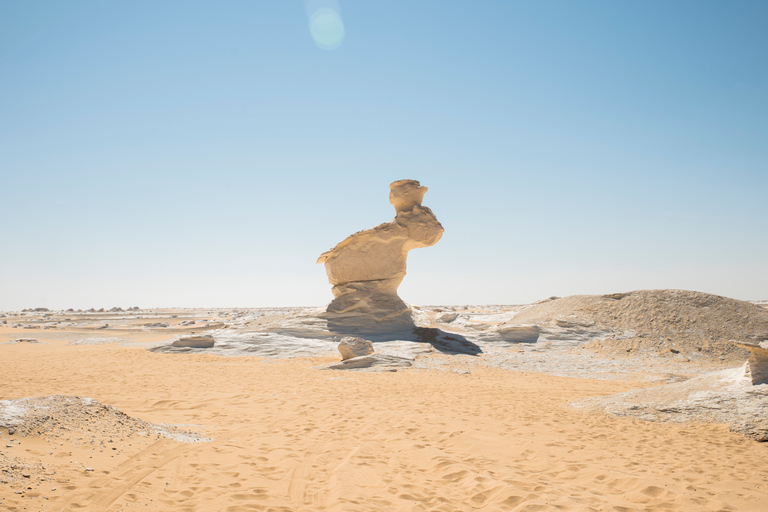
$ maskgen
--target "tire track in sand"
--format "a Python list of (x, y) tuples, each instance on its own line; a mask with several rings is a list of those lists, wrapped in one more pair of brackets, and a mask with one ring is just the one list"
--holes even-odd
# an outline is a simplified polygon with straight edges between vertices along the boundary
[[(63, 503), (59, 510), (64, 511), (74, 506), (87, 507), (100, 511), (106, 511), (119, 498), (154, 472), (180, 456), (186, 451), (192, 449), (193, 445), (184, 445), (172, 446), (177, 443), (166, 440), (159, 440), (122, 463), (115, 469), (120, 473), (115, 476), (109, 475), (94, 481), (88, 488), (108, 488), (109, 490), (93, 498), (94, 494), (81, 495), (81, 499), (73, 498)], [(84, 501), (88, 504), (80, 504)], [(166, 449), (169, 445), (173, 447)]]
[[(293, 471), (289, 480), (288, 494), (294, 502), (300, 505), (310, 504), (314, 506), (325, 506), (328, 498), (327, 487), (324, 495), (308, 491), (308, 484), (316, 479), (316, 473), (327, 474), (333, 482), (337, 479), (336, 470), (349, 461), (360, 450), (360, 443), (353, 448), (349, 448), (349, 436), (358, 435), (362, 432), (370, 430), (375, 421), (368, 421), (350, 430), (345, 431), (341, 437), (338, 432), (329, 432), (320, 437), (304, 455), (303, 459)], [(338, 461), (320, 471), (314, 470), (314, 464), (321, 456), (330, 452), (339, 454), (346, 447), (347, 454)], [(338, 444), (342, 446), (334, 446)]]

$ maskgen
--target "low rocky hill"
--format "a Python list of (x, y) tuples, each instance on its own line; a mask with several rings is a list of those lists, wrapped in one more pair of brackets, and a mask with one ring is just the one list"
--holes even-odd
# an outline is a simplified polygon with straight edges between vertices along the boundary
[(768, 309), (748, 302), (700, 292), (680, 290), (663, 289), (659, 290), (643, 290), (605, 295), (581, 295), (549, 299), (531, 305), (514, 316), (506, 325), (537, 325), (542, 327), (590, 329), (608, 331), (615, 334), (592, 340), (587, 346), (591, 349), (602, 353), (631, 354), (652, 352), (681, 354), (732, 363), (740, 363), (747, 359), (749, 352), (733, 345), (730, 340), (753, 341), (768, 340)]

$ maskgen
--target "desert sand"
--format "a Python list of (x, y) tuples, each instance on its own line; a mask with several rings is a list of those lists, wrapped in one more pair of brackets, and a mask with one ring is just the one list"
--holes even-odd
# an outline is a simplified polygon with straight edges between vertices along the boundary
[[(320, 330), (322, 309), (222, 310), (167, 310), (5, 313), (0, 325), (0, 400), (59, 395), (50, 402), (59, 406), (12, 430), (0, 427), (0, 510), (61, 511), (177, 510), (181, 511), (312, 510), (609, 510), (764, 511), (768, 502), (768, 445), (730, 431), (725, 423), (645, 421), (636, 417), (610, 415), (599, 409), (572, 406), (581, 400), (679, 383), (711, 372), (737, 368), (748, 356), (748, 351), (701, 352), (680, 341), (677, 351), (660, 351), (656, 342), (643, 354), (642, 341), (651, 331), (623, 332), (633, 351), (622, 355), (604, 353), (611, 328), (585, 317), (571, 318), (551, 299), (530, 306), (413, 308), (416, 322), (426, 328), (422, 339), (373, 342), (376, 352), (408, 364), (365, 365), (346, 371), (328, 369), (341, 363), (337, 339)], [(212, 349), (174, 346), (182, 338), (207, 334), (217, 341)], [(527, 324), (513, 325), (520, 314)]]

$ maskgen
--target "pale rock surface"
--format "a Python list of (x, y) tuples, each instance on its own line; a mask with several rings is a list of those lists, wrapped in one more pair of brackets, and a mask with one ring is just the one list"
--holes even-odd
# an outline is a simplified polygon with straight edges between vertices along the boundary
[(753, 385), (745, 366), (709, 373), (681, 382), (607, 396), (584, 399), (572, 404), (577, 407), (602, 410), (616, 416), (632, 416), (648, 421), (680, 423), (691, 422), (701, 422), (729, 424), (731, 430), (759, 441), (768, 441), (768, 384)]
[(390, 372), (397, 371), (398, 368), (408, 368), (412, 366), (413, 360), (407, 358), (385, 354), (371, 354), (373, 355), (362, 356), (344, 360), (340, 363), (328, 366), (327, 369), (334, 370), (347, 370), (360, 371), (383, 372)]
[(662, 289), (658, 290), (642, 290), (604, 295), (579, 295), (560, 298), (554, 297), (526, 306), (507, 321), (498, 326), (498, 333), (517, 334), (512, 327), (539, 326), (542, 337), (547, 332), (566, 329), (570, 338), (580, 332), (592, 339), (587, 347), (598, 354), (620, 355), (653, 354), (719, 361), (734, 365), (743, 363), (750, 354), (730, 341), (734, 339), (753, 344), (768, 339), (768, 310), (754, 304), (730, 298), (694, 291)]
[(197, 348), (210, 348), (214, 346), (215, 342), (213, 336), (209, 335), (202, 335), (198, 336), (183, 337), (177, 340), (170, 345), (174, 347)]
[(344, 337), (339, 344), (338, 349), (342, 356), (342, 361), (358, 357), (372, 355), (374, 351), (371, 341), (360, 338), (352, 337)]
[(737, 346), (750, 350), (751, 354), (746, 364), (746, 374), (750, 379), (753, 385), (768, 384), (768, 340), (758, 342), (748, 342), (732, 341)]
[(439, 322), (444, 323), (451, 323), (455, 321), (459, 316), (459, 313), (445, 313), (447, 314), (440, 315), (437, 319)]
[(322, 254), (316, 262), (324, 263), (335, 299), (328, 306), (325, 315), (330, 329), (343, 332), (389, 331), (413, 327), (411, 309), (397, 296), (397, 289), (406, 274), (406, 262), (408, 251), (415, 248), (432, 246), (440, 240), (444, 229), (430, 209), (421, 205), (423, 196), (427, 189), (414, 180), (398, 180), (390, 185), (390, 202), (395, 207), (396, 215), (392, 221), (351, 235), (329, 251)]

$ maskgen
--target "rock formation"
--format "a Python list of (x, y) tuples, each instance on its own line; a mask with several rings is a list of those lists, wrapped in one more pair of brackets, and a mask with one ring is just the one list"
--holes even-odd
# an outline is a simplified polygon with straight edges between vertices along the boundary
[(396, 211), (396, 217), (391, 221), (370, 229), (355, 233), (319, 257), (317, 263), (324, 263), (329, 280), (333, 287), (334, 299), (327, 308), (325, 315), (330, 329), (345, 332), (375, 332), (397, 330), (413, 326), (410, 308), (397, 296), (397, 289), (406, 273), (406, 260), (408, 251), (415, 248), (432, 246), (442, 237), (443, 228), (429, 208), (421, 206), (422, 199), (427, 189), (414, 180), (398, 180), (390, 185), (390, 201)]
[(735, 339), (745, 343), (757, 343), (768, 339), (768, 310), (753, 303), (696, 291), (664, 289), (660, 290), (642, 290), (604, 295), (582, 295), (547, 299), (525, 307), (510, 320), (497, 328), (499, 334), (511, 326), (537, 326), (551, 332), (559, 331), (571, 338), (587, 336), (593, 339), (586, 347), (596, 353), (629, 356), (655, 353), (659, 355), (684, 357), (731, 365), (742, 364), (749, 356), (749, 352), (729, 341)]
[(215, 345), (215, 341), (212, 335), (200, 335), (198, 336), (182, 337), (171, 344), (172, 347), (201, 348), (210, 348)]
[(342, 360), (352, 359), (352, 358), (370, 355), (374, 352), (373, 345), (369, 340), (365, 340), (361, 338), (349, 337), (344, 337), (337, 348), (342, 356)]
[(760, 342), (752, 342), (732, 341), (737, 346), (751, 350), (751, 354), (746, 364), (746, 375), (750, 378), (753, 385), (768, 384), (768, 340)]
[(614, 395), (586, 398), (571, 405), (582, 408), (603, 411), (616, 416), (633, 416), (648, 421), (680, 423), (699, 422), (729, 424), (730, 430), (762, 442), (768, 441), (768, 386), (755, 386), (750, 380), (743, 366), (701, 375), (685, 381), (648, 388), (635, 390)]

